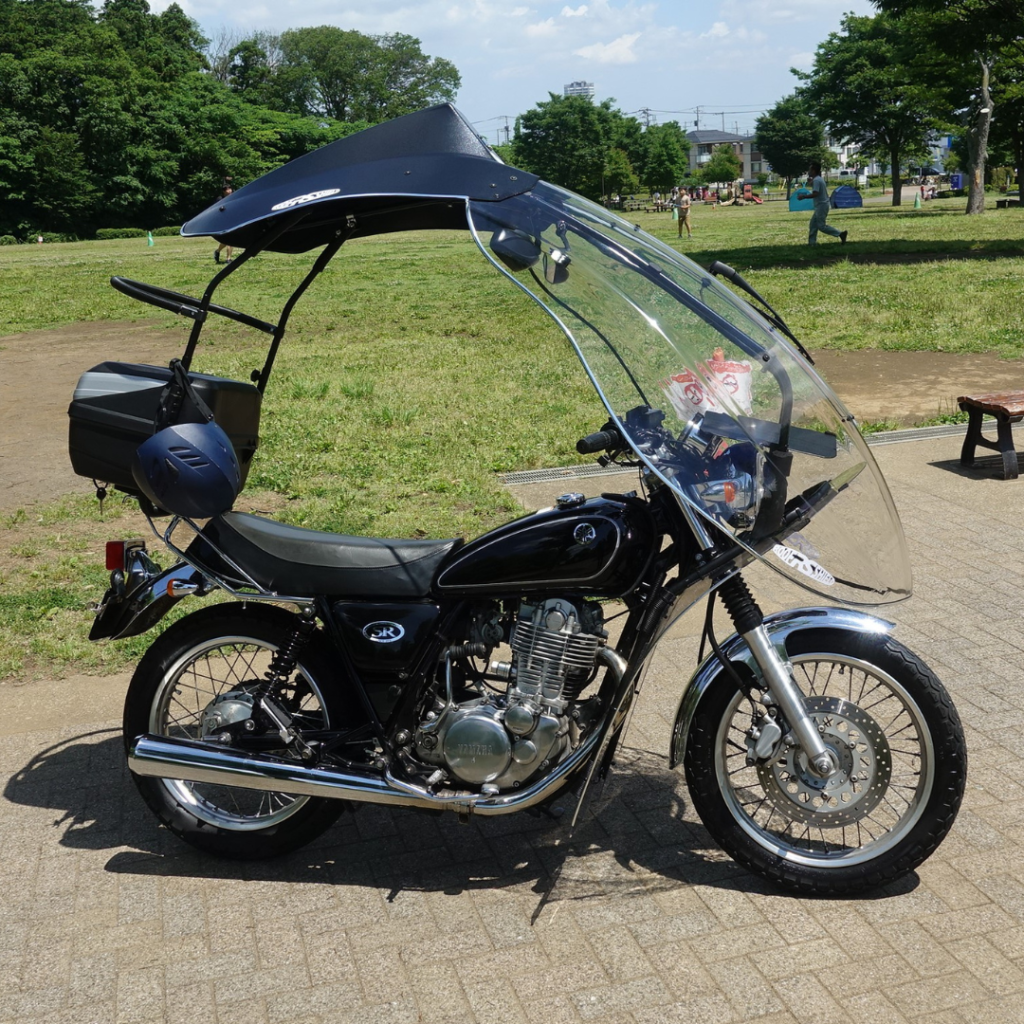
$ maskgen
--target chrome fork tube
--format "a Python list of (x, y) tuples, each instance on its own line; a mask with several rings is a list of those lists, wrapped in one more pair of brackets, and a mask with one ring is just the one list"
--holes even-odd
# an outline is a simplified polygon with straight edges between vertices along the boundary
[(751, 651), (761, 671), (771, 697), (779, 707), (815, 773), (823, 777), (830, 775), (834, 769), (832, 761), (813, 721), (805, 709), (803, 695), (793, 678), (789, 664), (784, 661), (771, 641), (763, 625), (759, 625), (741, 634)]

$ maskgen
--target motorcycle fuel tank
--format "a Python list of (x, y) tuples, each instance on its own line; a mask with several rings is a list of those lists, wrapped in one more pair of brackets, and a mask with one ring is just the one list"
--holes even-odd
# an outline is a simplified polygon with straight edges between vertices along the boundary
[(627, 497), (608, 495), (564, 507), (545, 509), (493, 530), (462, 548), (440, 572), (435, 585), (436, 591), (447, 594), (478, 594), (539, 593), (583, 590), (594, 596), (617, 597), (631, 590), (642, 576), (654, 552), (656, 531), (646, 504)]

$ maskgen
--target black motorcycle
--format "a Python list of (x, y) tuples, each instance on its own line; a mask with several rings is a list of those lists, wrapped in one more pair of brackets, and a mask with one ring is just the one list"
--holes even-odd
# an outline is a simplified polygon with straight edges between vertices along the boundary
[[(966, 749), (957, 713), (937, 677), (891, 635), (892, 624), (847, 606), (896, 602), (911, 593), (906, 543), (888, 490), (850, 414), (817, 374), (780, 317), (728, 267), (702, 268), (602, 207), (500, 162), (457, 112), (446, 105), (411, 115), (330, 144), (243, 187), (184, 225), (185, 236), (212, 236), (245, 252), (219, 271), (200, 299), (117, 277), (116, 288), (194, 321), (183, 359), (169, 369), (107, 362), (83, 375), (71, 406), (70, 450), (77, 472), (136, 495), (176, 562), (161, 570), (138, 541), (108, 545), (111, 585), (93, 626), (92, 639), (127, 637), (148, 629), (184, 597), (230, 596), (176, 621), (152, 645), (134, 672), (123, 716), (128, 762), (139, 790), (160, 821), (186, 841), (216, 854), (253, 859), (292, 850), (324, 831), (348, 805), (363, 802), (487, 816), (542, 809), (608, 772), (654, 646), (684, 611), (706, 597), (708, 655), (680, 691), (670, 762), (684, 767), (694, 806), (716, 841), (739, 863), (791, 889), (826, 894), (853, 893), (897, 879), (929, 857), (953, 824), (965, 785)], [(425, 227), (468, 230), (481, 254), (560, 326), (604, 404), (608, 422), (577, 445), (605, 465), (635, 468), (638, 491), (587, 498), (575, 493), (474, 540), (382, 540), (322, 533), (230, 510), (258, 444), (260, 403), (292, 307), (348, 238)], [(223, 428), (238, 475), (225, 498), (212, 498), (173, 475), (155, 490), (136, 450), (186, 423)], [(320, 252), (274, 325), (212, 302), (217, 286), (261, 251), (306, 252)], [(271, 335), (269, 356), (250, 384), (188, 371), (209, 316), (227, 316)], [(842, 605), (762, 614), (741, 573), (753, 560)], [(720, 643), (711, 628), (713, 600), (723, 601), (737, 632)], [(714, 279), (721, 273), (762, 303), (760, 311)], [(613, 642), (605, 622), (623, 609)]]

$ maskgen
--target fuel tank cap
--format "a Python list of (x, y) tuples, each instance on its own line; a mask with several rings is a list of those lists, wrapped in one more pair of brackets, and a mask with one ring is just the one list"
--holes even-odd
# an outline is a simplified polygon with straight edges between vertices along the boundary
[(555, 504), (557, 508), (562, 509), (572, 508), (582, 504), (585, 500), (585, 496), (581, 493), (577, 492), (569, 492), (558, 496), (555, 500)]

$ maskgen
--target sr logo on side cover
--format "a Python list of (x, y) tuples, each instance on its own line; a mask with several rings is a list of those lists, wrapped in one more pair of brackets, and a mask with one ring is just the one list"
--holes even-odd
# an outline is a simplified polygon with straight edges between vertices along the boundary
[(370, 623), (363, 628), (362, 633), (368, 640), (377, 643), (391, 643), (400, 640), (405, 634), (404, 628), (398, 623), (383, 620)]

